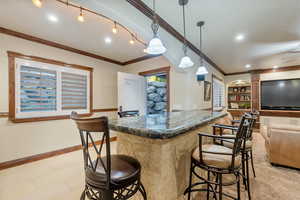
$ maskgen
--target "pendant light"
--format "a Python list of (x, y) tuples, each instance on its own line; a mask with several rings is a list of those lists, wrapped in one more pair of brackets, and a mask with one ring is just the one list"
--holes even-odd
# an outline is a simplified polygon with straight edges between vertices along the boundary
[(156, 13), (156, 9), (155, 0), (153, 0), (153, 21), (151, 27), (151, 28), (153, 32), (153, 39), (149, 42), (148, 46), (145, 51), (146, 53), (154, 55), (163, 54), (165, 51), (166, 53), (166, 48), (164, 46), (162, 42), (158, 36), (158, 32), (159, 26), (157, 17)]
[(180, 68), (185, 68), (192, 67), (194, 64), (190, 58), (190, 57), (187, 56), (187, 48), (186, 33), (185, 16), (185, 6), (188, 2), (188, 0), (179, 0), (179, 5), (182, 6), (183, 10), (183, 20), (184, 36), (184, 43), (183, 48), (184, 56), (181, 60), (180, 64), (179, 65)]
[[(196, 74), (197, 75), (203, 75), (208, 74), (208, 72), (205, 66), (203, 60), (203, 58), (200, 54), (200, 66), (199, 66), (197, 71)], [(197, 25), (200, 29), (200, 50), (202, 53), (202, 28), (204, 25), (205, 24), (204, 21), (199, 21), (197, 24)]]

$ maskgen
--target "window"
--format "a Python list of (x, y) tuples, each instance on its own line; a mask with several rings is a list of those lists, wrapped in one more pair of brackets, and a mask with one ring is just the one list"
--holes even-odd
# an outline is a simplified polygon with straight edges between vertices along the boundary
[(225, 88), (224, 83), (216, 78), (213, 78), (213, 108), (215, 109), (219, 109), (224, 107), (225, 105), (225, 91), (224, 93)]
[(10, 59), (10, 87), (15, 87), (9, 90), (14, 92), (14, 94), (10, 96), (10, 118), (16, 122), (34, 121), (41, 120), (66, 118), (73, 110), (81, 114), (91, 114), (91, 82), (92, 68), (69, 65), (56, 61), (55, 61), (33, 57), (21, 56), (15, 53), (9, 53)]

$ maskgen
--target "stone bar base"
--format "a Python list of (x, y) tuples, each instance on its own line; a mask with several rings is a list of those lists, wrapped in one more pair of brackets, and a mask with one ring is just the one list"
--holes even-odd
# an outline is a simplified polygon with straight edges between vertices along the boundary
[[(201, 126), (197, 129), (188, 132), (170, 139), (152, 139), (119, 132), (117, 132), (118, 143), (117, 148), (118, 154), (123, 154), (131, 156), (137, 159), (141, 163), (142, 169), (142, 182), (146, 189), (148, 200), (181, 200), (188, 199), (183, 194), (187, 186), (188, 186), (189, 176), (191, 153), (198, 145), (199, 138), (198, 135), (199, 132), (212, 133), (212, 127), (210, 126), (213, 122)], [(136, 196), (131, 199), (138, 200), (142, 199), (141, 197)], [(205, 143), (210, 142), (207, 139)], [(198, 194), (193, 194), (193, 196), (197, 195)]]

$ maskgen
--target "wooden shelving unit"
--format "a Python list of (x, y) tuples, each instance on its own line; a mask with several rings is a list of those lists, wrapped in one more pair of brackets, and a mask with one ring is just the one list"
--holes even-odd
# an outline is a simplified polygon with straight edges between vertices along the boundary
[(242, 85), (238, 86), (229, 86), (228, 89), (228, 109), (233, 110), (246, 110), (251, 109), (251, 85)]

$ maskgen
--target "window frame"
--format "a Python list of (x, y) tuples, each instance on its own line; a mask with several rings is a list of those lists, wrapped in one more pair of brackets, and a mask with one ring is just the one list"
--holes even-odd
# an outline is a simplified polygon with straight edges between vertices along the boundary
[[(18, 96), (19, 92), (18, 91), (20, 84), (20, 79), (18, 71), (22, 63), (26, 62), (30, 65), (31, 64), (43, 63), (43, 67), (39, 66), (39, 68), (48, 67), (54, 68), (61, 72), (82, 73), (83, 70), (85, 75), (86, 74), (88, 79), (87, 82), (88, 91), (87, 95), (88, 99), (87, 105), (87, 109), (81, 110), (75, 110), (82, 116), (92, 116), (93, 98), (93, 68), (74, 64), (69, 64), (59, 61), (33, 56), (24, 55), (19, 53), (8, 51), (9, 67), (9, 119), (16, 123), (27, 122), (42, 121), (64, 119), (68, 119), (70, 114), (71, 110), (67, 110), (49, 111), (39, 111), (39, 114), (33, 113), (20, 114), (20, 113), (17, 114), (19, 104), (17, 102), (19, 98)], [(57, 82), (57, 86), (60, 85), (57, 89), (57, 97), (58, 97), (57, 101), (61, 102), (61, 90), (60, 92), (61, 84)], [(58, 76), (62, 75), (58, 72)], [(61, 80), (59, 76), (59, 80)]]
[[(225, 99), (226, 97), (225, 96), (226, 90), (224, 80), (218, 77), (213, 74), (212, 77), (212, 110), (220, 110), (224, 109), (226, 105), (225, 104), (226, 99)], [(223, 99), (221, 103), (221, 105), (223, 102), (223, 105), (220, 106), (222, 107), (215, 107), (214, 102), (214, 82), (215, 80), (221, 82), (223, 85)]]

